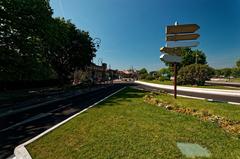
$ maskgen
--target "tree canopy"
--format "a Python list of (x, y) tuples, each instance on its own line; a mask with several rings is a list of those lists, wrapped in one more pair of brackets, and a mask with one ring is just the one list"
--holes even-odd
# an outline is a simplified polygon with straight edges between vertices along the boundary
[(206, 56), (202, 51), (198, 50), (191, 50), (190, 48), (187, 48), (183, 49), (182, 57), (183, 57), (182, 65), (184, 66), (194, 64), (207, 64), (206, 57)]
[(238, 68), (240, 68), (240, 60), (239, 58), (236, 62), (237, 69)]
[(75, 69), (83, 68), (90, 63), (96, 52), (95, 46), (88, 32), (77, 29), (74, 24), (61, 18), (52, 18), (53, 13), (48, 0), (2, 0), (0, 3), (0, 50), (0, 80), (39, 80), (51, 78), (57, 74), (57, 78), (63, 82), (66, 82), (70, 80), (70, 76)]

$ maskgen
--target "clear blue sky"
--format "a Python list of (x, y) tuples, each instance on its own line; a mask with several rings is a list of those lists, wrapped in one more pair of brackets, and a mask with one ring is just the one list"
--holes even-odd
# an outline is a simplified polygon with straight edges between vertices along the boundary
[(119, 69), (127, 69), (132, 66), (137, 69), (145, 67), (149, 70), (157, 70), (165, 65), (159, 59), (160, 53), (159, 48), (165, 45), (165, 36), (164, 29), (166, 25), (172, 25), (177, 20), (180, 24), (189, 23), (196, 23), (201, 27), (199, 31), (201, 37), (199, 38), (200, 44), (196, 49), (202, 50), (207, 56), (207, 60), (209, 65), (216, 68), (231, 67), (235, 65), (235, 61), (240, 57), (240, 0), (153, 0), (51, 0), (50, 2), (54, 12), (54, 16), (58, 16), (70, 19), (78, 28), (89, 32), (92, 37), (99, 37), (102, 41), (100, 48), (95, 59), (96, 64), (100, 57), (104, 62), (111, 64), (112, 68)]

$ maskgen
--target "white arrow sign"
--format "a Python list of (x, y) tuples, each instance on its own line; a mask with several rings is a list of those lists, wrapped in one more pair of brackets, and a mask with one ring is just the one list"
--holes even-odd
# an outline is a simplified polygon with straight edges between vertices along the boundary
[(187, 41), (180, 41), (178, 42), (168, 42), (166, 43), (166, 47), (172, 48), (181, 47), (195, 47), (199, 45), (199, 42), (195, 41), (189, 41), (191, 42)]
[(161, 60), (166, 62), (175, 63), (176, 62), (177, 63), (181, 63), (182, 62), (182, 58), (179, 56), (166, 54), (162, 54), (160, 57)]

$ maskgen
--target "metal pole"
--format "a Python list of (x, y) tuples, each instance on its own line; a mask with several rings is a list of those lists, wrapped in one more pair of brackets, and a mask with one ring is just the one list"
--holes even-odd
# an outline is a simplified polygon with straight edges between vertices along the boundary
[(175, 61), (174, 66), (174, 96), (175, 100), (177, 97), (177, 68), (176, 67), (177, 63)]

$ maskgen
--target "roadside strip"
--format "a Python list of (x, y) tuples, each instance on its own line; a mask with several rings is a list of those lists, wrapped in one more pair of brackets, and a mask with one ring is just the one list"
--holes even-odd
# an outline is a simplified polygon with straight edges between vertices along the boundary
[[(228, 97), (240, 98), (240, 90), (231, 90), (215, 89), (199, 88), (195, 88), (178, 86), (178, 91), (181, 92), (188, 92), (193, 93), (193, 94), (189, 95), (188, 94), (190, 93), (185, 93), (185, 95), (179, 94), (178, 95), (178, 96), (183, 97), (189, 98), (196, 99), (206, 100), (214, 102), (225, 102), (231, 104), (240, 105), (240, 104), (237, 99), (237, 102), (233, 101), (224, 101), (217, 99), (211, 99), (211, 95), (217, 95), (221, 96)], [(169, 85), (154, 84), (152, 83), (145, 82), (139, 81), (135, 81), (135, 83), (151, 87), (155, 88), (159, 88), (167, 90), (173, 90), (173, 86)], [(194, 95), (194, 93), (198, 94), (205, 94), (205, 96), (207, 95), (206, 94), (210, 96), (205, 97), (198, 96), (194, 96)], [(171, 94), (170, 92), (169, 94)]]
[(121, 91), (127, 87), (124, 87), (118, 90), (106, 97), (95, 103), (87, 108), (86, 108), (83, 110), (77, 113), (72, 116), (61, 122), (49, 129), (40, 134), (24, 143), (20, 145), (15, 148), (14, 153), (15, 156), (12, 158), (21, 159), (32, 159), (32, 158), (27, 150), (25, 146), (31, 143), (36, 140), (45, 135), (51, 131), (55, 129), (64, 124), (75, 117), (91, 108), (104, 101), (110, 97)]

